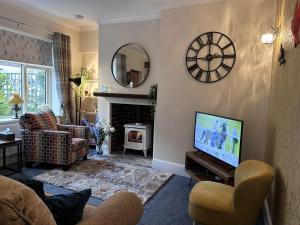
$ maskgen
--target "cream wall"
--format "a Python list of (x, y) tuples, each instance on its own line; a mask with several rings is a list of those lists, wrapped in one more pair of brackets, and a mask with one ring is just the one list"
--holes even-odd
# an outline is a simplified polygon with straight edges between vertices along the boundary
[(98, 31), (83, 31), (79, 33), (80, 37), (80, 49), (79, 47), (80, 52), (98, 52), (98, 46), (99, 38)]
[[(99, 25), (100, 39), (100, 60), (99, 58), (100, 66), (100, 74), (99, 78), (101, 83), (107, 84), (110, 88), (112, 92), (126, 93), (139, 94), (148, 94), (151, 85), (157, 83), (158, 71), (158, 49), (159, 27), (159, 20), (151, 20), (147, 21), (135, 22), (129, 23), (113, 24)], [(122, 46), (129, 43), (136, 43), (141, 45), (146, 50), (148, 54), (150, 59), (151, 67), (150, 72), (147, 79), (143, 85), (139, 87), (131, 89), (125, 88), (117, 84), (112, 75), (111, 70), (111, 61), (116, 51)]]
[[(269, 107), (268, 134), (266, 149), (266, 159), (275, 167), (275, 178), (273, 183), (273, 187), (270, 198), (272, 217), (274, 225), (295, 225), (300, 223), (300, 175), (299, 171), (300, 163), (300, 153), (299, 149), (300, 143), (300, 87), (300, 68), (299, 64), (300, 52), (300, 46), (294, 48), (293, 43), (293, 39), (291, 31), (291, 20), (294, 14), (294, 8), (297, 0), (278, 0), (277, 18), (277, 26), (281, 28), (279, 36), (276, 40), (274, 47), (274, 54), (272, 68), (271, 87)], [(280, 49), (282, 43), (286, 51), (286, 64), (283, 66), (279, 66), (278, 60)]]
[[(154, 158), (161, 160), (184, 165), (185, 152), (193, 150), (193, 137), (194, 115), (196, 110), (240, 119), (244, 121), (244, 134), (242, 159), (264, 159), (266, 124), (269, 92), (272, 55), (272, 46), (260, 44), (261, 34), (265, 33), (273, 23), (275, 4), (273, 0), (254, 0), (245, 2), (238, 0), (230, 0), (163, 11), (160, 18), (159, 55), (160, 53), (158, 84), (158, 101), (156, 115), (154, 139)], [(188, 73), (185, 66), (185, 55), (190, 42), (199, 35), (209, 31), (218, 31), (227, 34), (234, 42), (237, 52), (237, 61), (231, 73), (222, 81), (212, 84), (205, 84), (195, 81)]]

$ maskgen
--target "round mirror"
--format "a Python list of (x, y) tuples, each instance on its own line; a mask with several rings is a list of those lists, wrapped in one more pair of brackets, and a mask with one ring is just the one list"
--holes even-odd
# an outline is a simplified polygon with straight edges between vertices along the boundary
[(125, 87), (132, 88), (140, 86), (146, 79), (149, 73), (150, 67), (150, 61), (145, 49), (140, 46), (136, 44), (126, 44), (117, 50), (113, 57), (111, 67), (112, 73), (116, 81), (121, 85)]

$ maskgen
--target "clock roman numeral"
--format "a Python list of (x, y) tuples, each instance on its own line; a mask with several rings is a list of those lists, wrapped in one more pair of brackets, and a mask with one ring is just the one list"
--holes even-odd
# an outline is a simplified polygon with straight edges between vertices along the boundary
[(203, 73), (203, 70), (200, 69), (198, 73), (196, 74), (195, 79), (200, 80)]
[(232, 67), (231, 67), (226, 64), (222, 63), (221, 65), (225, 70), (230, 71)]
[(195, 49), (194, 47), (190, 46), (189, 49), (190, 50), (195, 51), (193, 52), (198, 53), (200, 49)]
[(188, 66), (188, 71), (191, 73), (195, 71), (198, 67), (197, 63), (193, 65), (189, 67)]
[(223, 57), (224, 59), (235, 58), (237, 56), (235, 54), (231, 54), (229, 55), (224, 55)]
[(211, 78), (210, 71), (207, 71), (207, 75), (206, 80), (207, 83), (211, 83)]
[(196, 40), (198, 43), (201, 49), (204, 45), (204, 44), (201, 38), (201, 36), (199, 36)]
[(207, 32), (207, 43), (209, 44), (213, 43), (213, 33), (209, 32), (208, 34)]
[(222, 79), (222, 77), (220, 73), (219, 74), (218, 70), (216, 70), (216, 73), (218, 80)]
[(222, 50), (224, 50), (233, 45), (232, 44), (230, 41), (230, 43), (223, 47)]
[(216, 44), (218, 45), (223, 37), (223, 34), (220, 34), (220, 36)]

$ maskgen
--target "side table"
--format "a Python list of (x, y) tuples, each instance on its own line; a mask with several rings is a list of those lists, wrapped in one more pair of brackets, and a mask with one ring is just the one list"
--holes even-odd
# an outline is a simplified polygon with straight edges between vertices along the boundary
[[(3, 153), (2, 158), (2, 166), (0, 169), (1, 170), (7, 170), (12, 171), (11, 173), (7, 174), (7, 173), (3, 175), (7, 176), (11, 175), (15, 173), (22, 172), (22, 139), (20, 139), (16, 138), (15, 140), (11, 141), (6, 141), (0, 140), (0, 149), (2, 149)], [(8, 149), (6, 148), (11, 147), (12, 147), (15, 146), (17, 147), (17, 169), (7, 167), (6, 162), (6, 153)]]

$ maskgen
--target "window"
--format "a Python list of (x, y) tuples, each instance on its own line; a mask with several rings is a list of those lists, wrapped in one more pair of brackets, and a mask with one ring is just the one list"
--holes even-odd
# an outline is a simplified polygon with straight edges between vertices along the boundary
[(0, 61), (0, 118), (9, 117), (13, 115), (11, 108), (12, 107), (8, 102), (9, 99), (14, 92), (19, 93), (22, 97), (24, 101), (22, 112), (35, 112), (39, 110), (41, 106), (45, 105), (50, 103), (49, 92), (50, 91), (49, 84), (49, 69), (44, 67), (30, 66), (23, 64), (11, 63), (3, 61)]
[(39, 110), (40, 106), (47, 104), (47, 94), (46, 90), (47, 80), (47, 71), (46, 69), (34, 68), (26, 68), (25, 72), (26, 76), (25, 75), (26, 81), (26, 89), (27, 97), (26, 95), (27, 104), (25, 104), (26, 110), (27, 111), (31, 112), (35, 112)]

